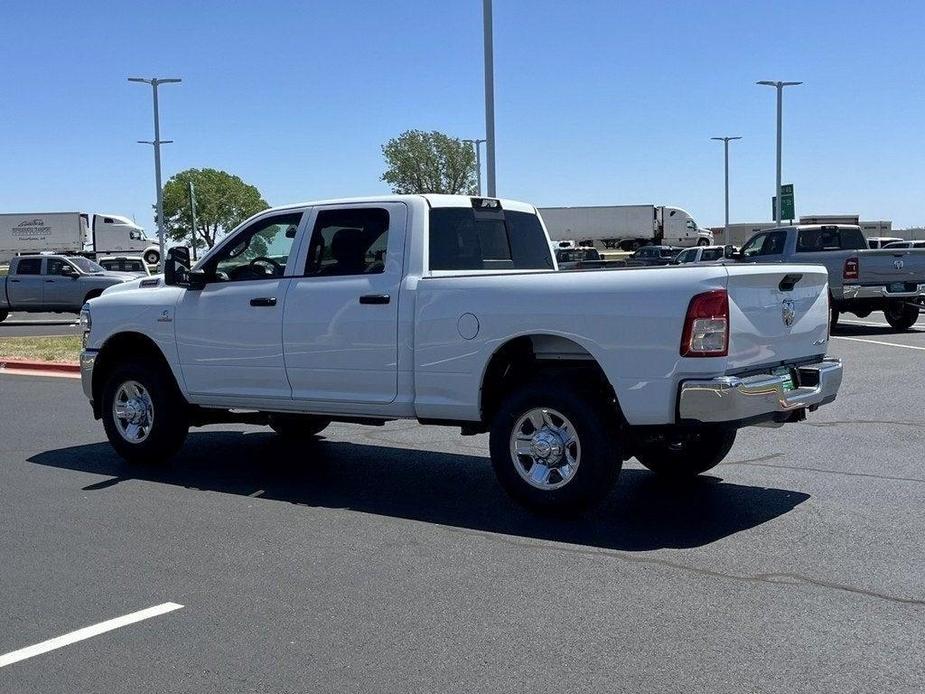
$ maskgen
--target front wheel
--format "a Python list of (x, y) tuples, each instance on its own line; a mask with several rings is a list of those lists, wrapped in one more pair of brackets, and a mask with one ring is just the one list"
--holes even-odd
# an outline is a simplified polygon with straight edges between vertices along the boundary
[(698, 240), (697, 245), (700, 246), (709, 246), (710, 244), (709, 240), (704, 238), (702, 238)]
[(680, 479), (693, 477), (711, 469), (720, 463), (727, 455), (735, 442), (736, 430), (704, 429), (672, 435), (662, 435), (639, 444), (634, 455), (641, 464), (650, 470), (668, 478)]
[(918, 306), (908, 304), (902, 301), (891, 301), (884, 310), (885, 319), (892, 328), (897, 331), (905, 331), (912, 327), (918, 320), (920, 310)]
[(155, 265), (159, 264), (160, 256), (159, 252), (151, 250), (145, 253), (143, 257), (145, 262), (149, 265)]
[(186, 403), (176, 387), (173, 377), (166, 368), (148, 360), (135, 360), (116, 367), (104, 385), (102, 397), (102, 419), (108, 439), (118, 454), (130, 463), (162, 463), (179, 450), (188, 432), (189, 424)]
[(622, 459), (615, 416), (608, 416), (609, 405), (603, 397), (577, 389), (575, 385), (563, 382), (554, 384), (545, 382), (525, 385), (511, 394), (501, 406), (494, 418), (490, 433), (491, 461), (500, 484), (511, 497), (533, 510), (558, 513), (574, 513), (590, 508), (602, 500), (611, 489), (619, 473)]
[(8, 317), (9, 313), (8, 311), (0, 311), (0, 322), (2, 322)]

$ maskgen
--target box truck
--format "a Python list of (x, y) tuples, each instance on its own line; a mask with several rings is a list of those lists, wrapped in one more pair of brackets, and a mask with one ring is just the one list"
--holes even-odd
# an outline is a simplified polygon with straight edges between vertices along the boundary
[(631, 252), (644, 245), (705, 246), (714, 244), (713, 235), (709, 230), (699, 228), (689, 213), (678, 207), (647, 205), (622, 205), (616, 206), (558, 207), (538, 208), (552, 241), (565, 240), (575, 240), (580, 245), (593, 245), (601, 249), (619, 249)]
[(45, 252), (79, 254), (94, 258), (109, 254), (129, 252), (142, 255), (149, 264), (157, 264), (160, 258), (159, 249), (155, 242), (146, 237), (143, 229), (124, 216), (96, 213), (62, 212), (49, 213), (0, 214), (0, 262), (7, 262), (12, 256)]

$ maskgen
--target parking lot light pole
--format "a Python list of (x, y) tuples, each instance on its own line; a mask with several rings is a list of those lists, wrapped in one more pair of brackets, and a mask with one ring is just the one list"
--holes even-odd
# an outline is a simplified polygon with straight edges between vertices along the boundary
[(724, 142), (724, 158), (725, 164), (724, 168), (725, 174), (725, 212), (724, 239), (725, 243), (729, 243), (729, 142), (733, 140), (741, 140), (742, 136), (734, 136), (730, 137), (713, 137), (710, 139)]
[(479, 197), (482, 193), (481, 166), (480, 144), (487, 142), (485, 139), (467, 139), (462, 141), (464, 142), (472, 144), (475, 150), (476, 160), (477, 188)]
[(483, 28), (484, 62), (485, 102), (486, 134), (486, 153), (487, 195), (496, 198), (495, 157), (494, 97), (493, 74), (493, 39), (492, 16), (492, 0), (483, 0)]
[(145, 83), (152, 85), (154, 120), (154, 141), (138, 141), (139, 143), (153, 145), (155, 158), (155, 175), (157, 192), (156, 201), (156, 207), (158, 234), (159, 256), (158, 271), (163, 273), (165, 260), (165, 229), (163, 217), (163, 195), (161, 179), (160, 145), (173, 142), (160, 140), (159, 123), (158, 88), (159, 84), (178, 83), (183, 80), (176, 78), (127, 78), (131, 82)]
[(776, 87), (777, 93), (777, 132), (776, 155), (776, 190), (775, 221), (777, 226), (781, 225), (782, 204), (781, 203), (781, 167), (782, 151), (782, 102), (783, 88), (789, 86), (794, 86), (802, 84), (802, 82), (796, 81), (775, 81), (763, 80), (755, 83), (759, 85)]

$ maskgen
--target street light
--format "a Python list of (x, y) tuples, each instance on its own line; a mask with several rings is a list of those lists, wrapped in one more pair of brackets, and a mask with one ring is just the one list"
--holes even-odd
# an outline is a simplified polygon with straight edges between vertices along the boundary
[(725, 174), (725, 214), (724, 237), (724, 242), (729, 244), (729, 142), (733, 140), (741, 140), (742, 136), (734, 136), (732, 137), (713, 137), (710, 139), (724, 142)]
[(487, 196), (496, 198), (495, 157), (494, 97), (493, 76), (493, 41), (492, 18), (492, 0), (483, 0), (483, 28), (484, 62), (485, 100), (487, 173)]
[(159, 272), (163, 272), (165, 259), (165, 229), (163, 219), (163, 199), (161, 179), (160, 145), (173, 142), (160, 140), (159, 126), (158, 85), (182, 82), (177, 78), (136, 78), (127, 78), (131, 82), (143, 83), (152, 85), (154, 120), (154, 141), (137, 141), (143, 144), (149, 144), (154, 147), (155, 161), (155, 174), (157, 191), (156, 204), (157, 223), (158, 229), (159, 259), (158, 267)]
[(482, 192), (481, 169), (481, 164), (480, 145), (487, 141), (484, 139), (464, 139), (463, 142), (472, 144), (474, 146), (476, 158), (476, 163), (477, 183), (478, 195), (481, 196)]
[(789, 86), (796, 86), (804, 83), (797, 81), (775, 81), (763, 80), (755, 83), (759, 85), (775, 87), (777, 90), (777, 134), (776, 191), (775, 220), (777, 226), (781, 226), (781, 211), (782, 207), (781, 194), (781, 168), (782, 146), (782, 100), (783, 88)]

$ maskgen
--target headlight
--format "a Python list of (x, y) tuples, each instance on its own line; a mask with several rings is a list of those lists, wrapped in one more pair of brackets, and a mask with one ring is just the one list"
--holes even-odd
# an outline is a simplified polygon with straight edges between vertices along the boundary
[(92, 325), (92, 322), (89, 305), (84, 303), (79, 315), (79, 328), (82, 334), (82, 346), (86, 348)]

